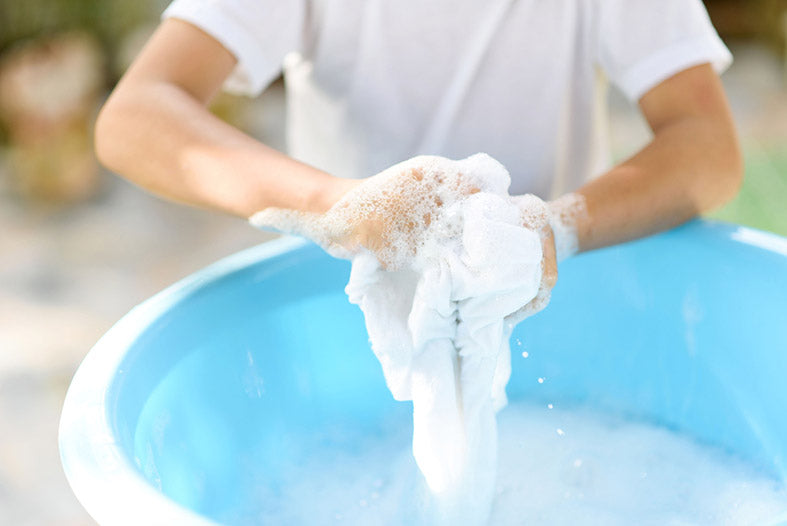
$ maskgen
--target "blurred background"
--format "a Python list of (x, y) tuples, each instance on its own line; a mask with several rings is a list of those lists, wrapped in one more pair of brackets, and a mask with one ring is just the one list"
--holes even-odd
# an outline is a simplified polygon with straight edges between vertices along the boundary
[[(76, 367), (97, 339), (131, 307), (177, 280), (222, 257), (270, 238), (238, 220), (161, 201), (99, 168), (92, 152), (92, 122), (103, 100), (155, 26), (167, 0), (0, 0), (0, 525), (79, 525), (92, 523), (70, 492), (61, 470), (57, 448), (57, 429), (62, 399)], [(716, 27), (735, 56), (735, 63), (723, 78), (739, 128), (746, 159), (746, 181), (737, 199), (711, 216), (787, 236), (787, 0), (707, 0), (707, 6)], [(212, 108), (218, 115), (275, 147), (283, 149), (284, 116), (282, 83), (278, 82), (255, 101), (221, 95)], [(611, 127), (615, 157), (626, 157), (649, 139), (647, 128), (635, 108), (618, 93), (610, 93)]]

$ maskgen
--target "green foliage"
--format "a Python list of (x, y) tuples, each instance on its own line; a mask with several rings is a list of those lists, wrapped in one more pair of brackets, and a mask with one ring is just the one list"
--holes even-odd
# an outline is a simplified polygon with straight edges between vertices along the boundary
[(715, 218), (745, 225), (787, 236), (787, 148), (772, 148), (766, 149), (759, 145), (753, 144), (745, 147), (745, 159), (746, 173), (743, 186), (737, 197), (722, 209), (710, 216)]
[(91, 34), (98, 39), (110, 59), (114, 56), (114, 52), (123, 36), (141, 24), (156, 19), (160, 11), (161, 2), (154, 0), (0, 0), (0, 54), (18, 43), (66, 31), (81, 30)]

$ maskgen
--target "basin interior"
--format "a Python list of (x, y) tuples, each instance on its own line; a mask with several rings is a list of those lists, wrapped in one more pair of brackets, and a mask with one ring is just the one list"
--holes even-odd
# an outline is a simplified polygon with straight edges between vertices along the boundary
[[(349, 263), (331, 259), (314, 246), (306, 245), (211, 279), (163, 313), (132, 342), (110, 391), (110, 419), (122, 448), (148, 481), (175, 501), (203, 515), (224, 521), (260, 512), (257, 491), (262, 487), (274, 492), (288, 466), (304, 463), (317, 451), (350, 451), (397, 432), (406, 442), (411, 428), (409, 403), (395, 402), (386, 388), (379, 365), (370, 350), (360, 310), (347, 302), (343, 289), (349, 275)], [(787, 468), (787, 257), (736, 238), (731, 226), (696, 223), (645, 240), (584, 255), (565, 262), (549, 308), (519, 325), (512, 336), (513, 372), (507, 391), (511, 399), (582, 406), (663, 425), (728, 450), (784, 481)]]

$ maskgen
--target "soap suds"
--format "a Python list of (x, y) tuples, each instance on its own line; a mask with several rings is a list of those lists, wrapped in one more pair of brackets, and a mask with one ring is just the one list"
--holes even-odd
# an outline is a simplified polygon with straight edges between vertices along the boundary
[(334, 255), (353, 259), (352, 272), (346, 291), (351, 302), (361, 306), (373, 349), (382, 366), (389, 389), (397, 400), (413, 400), (413, 455), (435, 499), (432, 524), (484, 524), (492, 503), (497, 460), (495, 412), (506, 405), (505, 386), (510, 375), (510, 350), (507, 339), (515, 323), (542, 308), (548, 302), (550, 285), (542, 269), (543, 237), (549, 235), (549, 209), (543, 201), (532, 195), (509, 197), (510, 175), (500, 163), (483, 153), (458, 161), (432, 156), (420, 156), (394, 166), (355, 187), (324, 215), (310, 214), (267, 208), (250, 219), (255, 226), (267, 226), (309, 237)]
[(552, 229), (563, 252), (572, 250), (570, 219), (575, 217), (582, 201), (572, 197), (548, 205), (534, 195), (509, 196), (510, 175), (500, 163), (483, 153), (459, 161), (433, 156), (420, 156), (394, 166), (356, 186), (324, 215), (269, 208), (252, 216), (251, 224), (309, 237), (333, 255), (354, 260), (347, 290), (348, 298), (363, 309), (372, 347), (382, 366), (389, 389), (397, 400), (413, 400), (413, 455), (437, 501), (433, 523), (483, 524), (488, 516), (492, 500), (497, 461), (495, 412), (506, 405), (505, 388), (511, 370), (508, 340), (513, 325), (547, 305), (554, 277), (553, 270), (545, 271), (544, 256), (552, 250)]
[[(365, 249), (375, 254), (379, 261), (391, 271), (406, 265), (423, 246), (425, 231), (437, 229), (431, 224), (434, 220), (445, 215), (443, 211), (470, 195), (480, 192), (505, 193), (509, 183), (507, 172), (499, 170), (502, 166), (489, 156), (480, 154), (461, 161), (456, 161), (436, 156), (418, 156), (393, 166), (361, 183), (346, 194), (325, 214), (308, 213), (276, 208), (268, 208), (253, 215), (250, 219), (251, 224), (309, 238), (337, 257), (348, 259)], [(439, 227), (445, 236), (458, 235), (451, 231), (452, 223), (445, 219)]]
[[(633, 422), (582, 409), (547, 408), (515, 401), (499, 414), (499, 465), (489, 523), (496, 526), (574, 524), (637, 525), (654, 526), (688, 524), (747, 526), (754, 524), (780, 524), (787, 516), (787, 490), (785, 486), (736, 458), (677, 433), (648, 424)], [(229, 524), (331, 524), (352, 526), (383, 525), (429, 525), (432, 502), (410, 453), (407, 434), (394, 432), (355, 443), (351, 448), (315, 450), (306, 462), (288, 467), (274, 491), (262, 484), (249, 488), (257, 510), (240, 517), (221, 517)], [(332, 443), (315, 439), (314, 443)]]
[[(383, 261), (398, 261), (394, 271), (389, 262), (383, 270), (374, 254), (362, 252), (354, 257), (351, 277), (346, 289), (349, 299), (363, 310), (370, 339), (394, 398), (413, 401), (413, 454), (435, 499), (432, 524), (484, 524), (491, 506), (497, 461), (495, 412), (506, 404), (505, 387), (510, 373), (509, 318), (522, 316), (541, 288), (542, 265), (541, 230), (547, 221), (546, 205), (534, 196), (525, 197), (523, 203), (514, 203), (507, 194), (510, 178), (504, 167), (486, 155), (480, 154), (461, 161), (440, 160), (434, 169), (423, 170), (423, 181), (438, 174), (444, 185), (438, 194), (442, 205), (429, 211), (429, 221), (423, 223), (415, 245), (409, 236), (403, 241), (389, 236), (389, 243), (401, 250), (416, 247), (403, 258), (401, 252)], [(470, 182), (465, 190), (444, 181)]]
[(587, 217), (587, 209), (585, 197), (577, 193), (568, 193), (548, 203), (549, 213), (549, 222), (554, 234), (556, 252), (558, 261), (562, 261), (576, 253), (579, 249), (579, 245), (577, 227), (579, 222)]
[[(258, 518), (275, 523), (510, 524), (598, 523), (613, 524), (673, 523), (750, 524), (753, 517), (770, 517), (785, 510), (783, 489), (775, 490), (763, 479), (751, 478), (740, 465), (716, 467), (717, 459), (689, 442), (637, 425), (607, 427), (593, 419), (555, 409), (519, 409), (501, 420), (499, 450), (495, 413), (507, 403), (504, 389), (510, 374), (509, 334), (517, 321), (543, 307), (550, 294), (543, 281), (542, 245), (545, 233), (554, 232), (557, 258), (564, 259), (578, 250), (577, 225), (587, 212), (583, 196), (571, 193), (547, 205), (534, 196), (508, 196), (508, 172), (491, 157), (481, 154), (459, 161), (423, 156), (401, 163), (357, 186), (322, 216), (270, 208), (251, 217), (252, 224), (309, 237), (335, 256), (354, 260), (347, 295), (363, 309), (372, 346), (396, 400), (413, 400), (413, 456), (424, 478), (413, 472), (411, 456), (391, 454), (402, 447), (377, 436), (368, 456), (362, 451), (345, 459), (332, 453), (329, 463), (301, 466), (271, 498), (261, 495), (262, 502), (276, 502)], [(697, 479), (697, 469), (706, 469), (712, 476)], [(342, 466), (342, 482), (335, 477), (337, 464)], [(676, 456), (678, 463), (664, 462), (668, 455)]]

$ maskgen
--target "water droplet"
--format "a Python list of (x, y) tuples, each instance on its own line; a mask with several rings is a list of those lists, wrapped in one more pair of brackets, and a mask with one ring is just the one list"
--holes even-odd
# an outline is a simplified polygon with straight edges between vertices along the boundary
[(556, 433), (560, 436), (564, 436), (565, 434), (565, 433), (561, 428), (557, 428), (556, 431)]
[(547, 404), (548, 409), (553, 409), (553, 407), (554, 407), (552, 403), (548, 403), (550, 404)]
[(529, 354), (527, 351), (523, 351), (525, 352), (522, 352), (522, 357), (524, 358), (528, 358)]
[(538, 383), (541, 384), (543, 384), (545, 380), (545, 378), (541, 377), (538, 378)]

